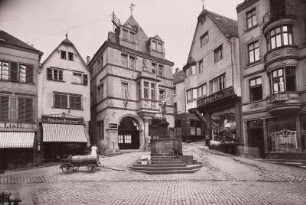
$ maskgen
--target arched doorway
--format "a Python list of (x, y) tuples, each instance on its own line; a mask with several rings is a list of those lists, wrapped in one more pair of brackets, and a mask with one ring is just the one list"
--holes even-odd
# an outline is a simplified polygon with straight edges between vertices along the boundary
[(124, 117), (121, 121), (119, 125), (118, 132), (118, 145), (120, 149), (139, 149), (140, 145), (139, 128), (138, 121), (132, 117)]

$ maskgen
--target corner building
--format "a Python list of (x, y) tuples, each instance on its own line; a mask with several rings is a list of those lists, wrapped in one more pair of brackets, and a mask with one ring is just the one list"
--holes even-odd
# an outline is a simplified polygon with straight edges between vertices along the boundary
[(247, 0), (237, 6), (239, 38), (240, 42), (240, 55), (242, 75), (242, 120), (244, 143), (250, 147), (258, 147), (262, 157), (271, 158), (305, 158), (306, 116), (306, 106), (305, 108), (306, 97), (305, 93), (306, 89), (305, 73), (306, 61), (306, 2), (301, 0)]
[(109, 32), (107, 41), (103, 43), (90, 62), (88, 66), (91, 74), (91, 111), (92, 115), (91, 126), (91, 130), (92, 142), (98, 145), (101, 151), (106, 152), (117, 152), (123, 149), (145, 149), (149, 145), (151, 132), (150, 125), (153, 118), (165, 119), (170, 123), (170, 127), (174, 127), (173, 94), (173, 86), (172, 69), (173, 63), (165, 59), (165, 54), (164, 43), (158, 35), (149, 38), (131, 15), (123, 26), (113, 14), (114, 32)]

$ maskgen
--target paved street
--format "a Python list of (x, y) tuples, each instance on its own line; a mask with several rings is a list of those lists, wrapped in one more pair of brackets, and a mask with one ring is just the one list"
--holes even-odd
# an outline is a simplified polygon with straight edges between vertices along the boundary
[(118, 171), (105, 168), (95, 173), (88, 173), (84, 166), (79, 171), (68, 174), (63, 174), (58, 166), (54, 166), (20, 171), (9, 171), (0, 175), (0, 191), (5, 190), (18, 193), (23, 200), (22, 204), (223, 204), (302, 204), (306, 204), (306, 169), (279, 165), (255, 160), (245, 159), (207, 150), (199, 143), (183, 145), (185, 154), (193, 154), (198, 161), (202, 161), (204, 165), (202, 169), (194, 174), (150, 175), (129, 171), (128, 166), (145, 153), (141, 152), (127, 153), (118, 156), (101, 158), (102, 164), (107, 167), (124, 169), (127, 171)]

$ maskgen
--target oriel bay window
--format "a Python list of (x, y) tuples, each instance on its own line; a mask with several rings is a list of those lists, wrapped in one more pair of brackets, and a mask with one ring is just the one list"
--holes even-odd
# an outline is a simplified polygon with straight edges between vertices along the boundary
[(126, 82), (121, 82), (121, 97), (124, 99), (128, 99), (128, 83)]
[(293, 30), (292, 25), (284, 25), (275, 28), (270, 31), (266, 37), (267, 41), (267, 45), (269, 50), (277, 48), (288, 45), (293, 45)]
[(151, 100), (156, 100), (156, 83), (151, 83)]
[(144, 99), (147, 99), (148, 101), (149, 97), (149, 82), (146, 82), (145, 80), (144, 85)]
[(257, 101), (262, 99), (262, 81), (261, 77), (257, 77), (257, 78), (252, 79), (249, 81), (250, 85), (250, 95), (251, 101)]
[(295, 67), (285, 67), (283, 68), (282, 68), (272, 71), (271, 76), (272, 93), (280, 93), (288, 91), (295, 91), (296, 89), (295, 69)]

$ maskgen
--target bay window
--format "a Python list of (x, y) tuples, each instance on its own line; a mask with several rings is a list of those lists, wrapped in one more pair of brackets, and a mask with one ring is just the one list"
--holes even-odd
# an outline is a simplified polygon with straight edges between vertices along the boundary
[(296, 89), (295, 71), (295, 67), (285, 67), (273, 71), (271, 74), (271, 78), (272, 92), (273, 94), (278, 93), (280, 93), (288, 91), (295, 91)]
[(268, 49), (270, 50), (284, 46), (289, 45), (293, 45), (293, 30), (292, 25), (284, 25), (275, 28), (270, 31), (267, 36), (266, 35)]

